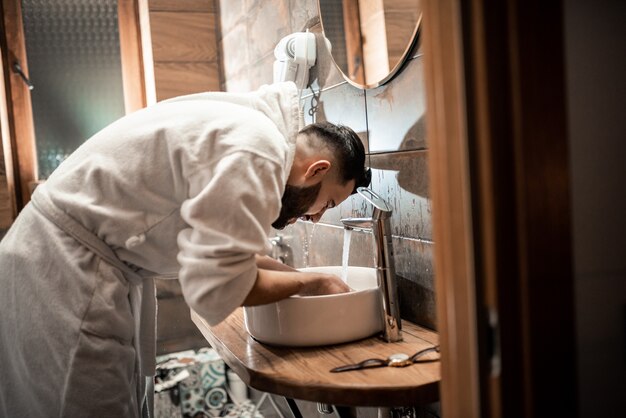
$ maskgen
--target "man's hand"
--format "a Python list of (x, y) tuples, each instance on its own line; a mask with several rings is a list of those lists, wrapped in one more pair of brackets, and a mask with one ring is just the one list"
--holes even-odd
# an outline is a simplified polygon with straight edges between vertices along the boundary
[(257, 280), (244, 301), (243, 306), (251, 306), (272, 303), (296, 294), (305, 296), (332, 294), (349, 292), (351, 290), (338, 276), (322, 273), (291, 271), (282, 271), (258, 269)]
[(330, 274), (316, 273), (312, 272), (310, 273), (300, 273), (303, 278), (303, 286), (298, 294), (302, 296), (311, 296), (333, 294), (343, 293), (351, 291), (350, 287), (342, 280), (337, 276)]

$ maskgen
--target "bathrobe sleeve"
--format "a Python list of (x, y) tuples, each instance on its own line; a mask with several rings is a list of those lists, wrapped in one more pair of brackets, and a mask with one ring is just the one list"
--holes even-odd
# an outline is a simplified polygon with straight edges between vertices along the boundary
[(256, 281), (257, 271), (254, 255), (265, 251), (271, 223), (278, 217), (284, 185), (284, 169), (278, 163), (250, 150), (237, 150), (199, 168), (188, 176), (189, 197), (181, 207), (181, 216), (190, 227), (181, 231), (178, 235), (180, 274), (179, 278), (185, 299), (191, 308), (203, 317), (211, 325), (215, 325), (223, 320), (235, 309), (240, 306)]

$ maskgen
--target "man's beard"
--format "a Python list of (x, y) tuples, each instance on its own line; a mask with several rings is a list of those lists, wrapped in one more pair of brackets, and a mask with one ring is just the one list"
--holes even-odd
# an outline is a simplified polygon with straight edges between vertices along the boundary
[(308, 187), (303, 187), (291, 186), (287, 184), (281, 200), (282, 204), (281, 210), (278, 218), (272, 223), (272, 227), (276, 229), (284, 229), (289, 223), (289, 221), (302, 216), (306, 213), (317, 199), (321, 186), (321, 180), (318, 184)]

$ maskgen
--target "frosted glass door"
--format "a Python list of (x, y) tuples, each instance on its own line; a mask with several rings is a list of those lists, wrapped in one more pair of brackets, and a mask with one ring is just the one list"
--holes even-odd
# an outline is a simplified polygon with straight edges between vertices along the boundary
[(93, 134), (125, 114), (119, 40), (117, 0), (22, 0), (23, 20), (30, 81), (34, 87), (31, 93), (38, 161), (39, 179), (46, 179), (62, 160)]

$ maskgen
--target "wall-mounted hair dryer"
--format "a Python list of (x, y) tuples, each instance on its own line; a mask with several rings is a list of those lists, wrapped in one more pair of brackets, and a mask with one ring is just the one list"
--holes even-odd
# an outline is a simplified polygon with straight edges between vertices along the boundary
[(315, 63), (316, 57), (316, 49), (315, 34), (308, 32), (299, 32), (291, 34), (281, 39), (275, 48), (274, 53), (276, 60), (273, 68), (274, 82), (289, 81), (294, 81), (300, 91), (308, 86), (309, 70)]

